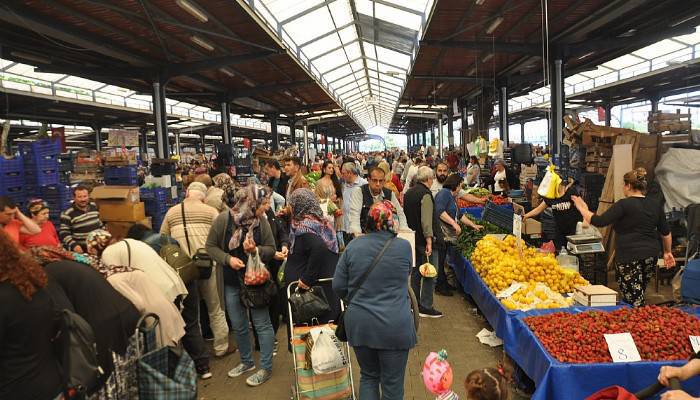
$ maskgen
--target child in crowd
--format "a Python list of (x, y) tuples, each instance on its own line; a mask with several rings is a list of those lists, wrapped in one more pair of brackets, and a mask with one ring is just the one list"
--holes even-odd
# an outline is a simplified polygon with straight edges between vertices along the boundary
[(511, 393), (509, 384), (505, 374), (494, 368), (486, 368), (472, 371), (467, 376), (465, 380), (465, 387), (467, 400), (511, 400)]

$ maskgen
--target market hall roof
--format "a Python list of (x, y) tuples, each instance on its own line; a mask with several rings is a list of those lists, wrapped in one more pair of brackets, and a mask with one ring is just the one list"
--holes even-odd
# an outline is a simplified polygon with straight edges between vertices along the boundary
[(516, 96), (542, 86), (544, 80), (542, 57), (544, 51), (548, 50), (550, 62), (558, 55), (564, 59), (566, 76), (590, 69), (612, 59), (668, 37), (693, 32), (695, 26), (700, 24), (700, 3), (677, 0), (550, 0), (546, 9), (550, 46), (546, 50), (542, 45), (543, 8), (541, 0), (442, 0), (437, 3), (424, 37), (420, 44), (420, 50), (402, 97), (402, 105), (444, 104), (453, 99), (461, 99), (477, 94), (485, 87), (495, 88), (507, 84), (510, 95)]
[[(115, 2), (106, 0), (63, 0), (48, 2), (36, 0), (4, 2), (0, 7), (0, 43), (4, 59), (36, 65), (40, 71), (74, 75), (148, 93), (151, 89), (150, 82), (158, 76), (168, 79), (167, 97), (216, 108), (224, 98), (232, 101), (232, 112), (241, 114), (246, 112), (284, 115), (290, 117), (307, 112), (339, 108), (336, 102), (299, 64), (281, 45), (278, 40), (263, 29), (239, 3), (220, 0), (152, 0)], [(348, 117), (345, 124), (355, 133), (362, 130)]]

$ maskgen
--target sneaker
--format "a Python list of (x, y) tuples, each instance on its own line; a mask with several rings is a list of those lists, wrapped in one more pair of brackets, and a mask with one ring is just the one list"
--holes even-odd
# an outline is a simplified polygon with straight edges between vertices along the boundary
[(450, 297), (454, 295), (453, 294), (451, 290), (446, 287), (435, 288), (435, 293), (439, 295), (444, 296)]
[(212, 374), (208, 366), (205, 366), (197, 368), (197, 373), (200, 379), (205, 380), (212, 378)]
[(442, 313), (434, 309), (435, 308), (427, 309), (421, 308), (419, 311), (419, 315), (420, 317), (429, 318), (439, 318), (444, 317)]
[(255, 365), (247, 365), (243, 363), (240, 363), (239, 365), (229, 371), (227, 375), (232, 378), (234, 378), (240, 376), (245, 373), (253, 370), (256, 368)]
[(275, 341), (273, 349), (273, 357), (277, 355), (278, 353), (278, 343), (279, 342)]
[(254, 374), (247, 378), (246, 384), (253, 387), (260, 386), (271, 378), (271, 372), (263, 369), (260, 369)]

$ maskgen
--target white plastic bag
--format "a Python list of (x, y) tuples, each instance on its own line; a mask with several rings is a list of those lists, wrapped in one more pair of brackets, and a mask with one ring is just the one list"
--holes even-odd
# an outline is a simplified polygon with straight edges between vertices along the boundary
[(265, 266), (260, 259), (257, 249), (255, 253), (248, 256), (248, 260), (246, 266), (246, 270), (244, 276), (244, 281), (245, 285), (252, 286), (256, 286), (261, 285), (270, 280), (270, 272)]
[(314, 373), (318, 375), (333, 373), (341, 370), (348, 366), (348, 360), (343, 351), (341, 343), (330, 329), (322, 329), (315, 340), (311, 352), (311, 359)]

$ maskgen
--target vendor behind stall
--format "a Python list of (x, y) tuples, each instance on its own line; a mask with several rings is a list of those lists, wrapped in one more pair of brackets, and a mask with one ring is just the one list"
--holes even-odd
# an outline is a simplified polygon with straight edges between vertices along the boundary
[(576, 196), (576, 192), (573, 187), (573, 181), (566, 181), (562, 180), (558, 187), (558, 197), (552, 199), (544, 198), (542, 202), (535, 208), (523, 216), (523, 222), (527, 219), (537, 216), (543, 212), (547, 207), (551, 207), (556, 227), (556, 235), (553, 239), (556, 248), (559, 249), (566, 246), (567, 242), (567, 236), (576, 234), (576, 224), (584, 219), (572, 200), (572, 196)]

